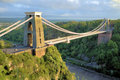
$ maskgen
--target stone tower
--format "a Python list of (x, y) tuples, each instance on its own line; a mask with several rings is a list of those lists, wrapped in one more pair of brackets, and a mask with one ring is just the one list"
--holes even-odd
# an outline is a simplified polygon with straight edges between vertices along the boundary
[(112, 29), (110, 25), (110, 21), (108, 20), (106, 24), (107, 25), (103, 27), (105, 28), (101, 29), (106, 31), (106, 32), (98, 35), (98, 45), (101, 43), (107, 43), (112, 37)]
[(33, 48), (33, 54), (39, 57), (40, 57), (40, 56), (45, 54), (44, 51), (45, 53), (44, 48), (45, 45), (44, 40), (44, 33), (41, 17), (41, 12), (25, 12), (26, 16), (26, 20), (27, 19), (31, 17), (34, 17), (32, 19), (25, 24), (24, 31), (24, 46), (28, 47)]

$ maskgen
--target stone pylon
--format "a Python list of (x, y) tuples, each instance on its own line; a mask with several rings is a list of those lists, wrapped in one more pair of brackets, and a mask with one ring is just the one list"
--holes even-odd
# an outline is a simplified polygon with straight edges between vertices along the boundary
[(44, 47), (45, 47), (44, 36), (44, 32), (42, 23), (41, 16), (42, 13), (40, 12), (25, 12), (26, 16), (26, 20), (27, 19), (31, 17), (33, 17), (33, 19), (32, 19), (25, 24), (24, 31), (24, 46), (28, 47), (33, 48), (33, 54), (34, 54), (39, 57), (40, 57), (40, 56), (45, 54)]
[(107, 32), (100, 34), (98, 34), (98, 45), (102, 43), (107, 43), (110, 39), (111, 41), (112, 35), (112, 30), (113, 30), (110, 25), (110, 21), (108, 20), (106, 24), (106, 26), (104, 26), (102, 30), (105, 30)]

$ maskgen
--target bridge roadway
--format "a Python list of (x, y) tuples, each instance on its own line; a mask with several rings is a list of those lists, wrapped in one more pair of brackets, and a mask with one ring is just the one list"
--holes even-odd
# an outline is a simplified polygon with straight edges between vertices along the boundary
[(51, 44), (49, 45), (53, 44), (57, 44), (60, 43), (65, 42), (69, 43), (71, 41), (69, 40), (74, 40), (80, 38), (89, 36), (99, 34), (107, 32), (105, 31), (93, 31), (95, 32), (90, 32), (78, 35), (74, 35), (60, 38), (49, 40), (45, 41), (46, 44)]
[[(70, 43), (70, 40), (72, 40), (84, 37), (93, 35), (103, 33), (105, 33), (105, 31), (93, 31), (95, 32), (91, 32), (79, 35), (74, 35), (60, 38), (50, 40), (46, 41), (45, 42), (46, 46), (45, 44), (46, 47), (48, 43), (48, 45), (55, 44), (56, 44), (64, 42)], [(9, 48), (5, 49), (1, 49), (4, 53), (11, 54), (18, 53), (16, 52), (21, 52), (27, 50), (34, 49), (29, 47), (17, 46), (19, 47)]]
[(29, 47), (25, 47), (21, 46), (20, 47), (16, 47), (12, 48), (1, 49), (4, 53), (9, 54), (13, 54), (19, 52), (26, 51), (24, 50), (33, 49)]

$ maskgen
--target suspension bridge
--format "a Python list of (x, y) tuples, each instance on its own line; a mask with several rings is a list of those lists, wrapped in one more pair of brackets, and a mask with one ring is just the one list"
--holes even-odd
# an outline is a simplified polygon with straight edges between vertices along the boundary
[[(14, 47), (14, 50), (10, 52), (16, 53), (19, 53), (28, 52), (37, 56), (40, 57), (44, 55), (45, 55), (45, 50), (48, 46), (60, 43), (67, 42), (65, 43), (70, 43), (71, 40), (75, 40), (76, 39), (85, 37), (95, 35), (99, 34), (98, 35), (98, 44), (100, 44), (102, 42), (107, 42), (111, 39), (112, 35), (111, 26), (110, 28), (110, 23), (109, 19), (105, 19), (94, 29), (90, 31), (83, 33), (79, 33), (70, 31), (59, 26), (49, 21), (41, 16), (41, 12), (28, 12), (24, 13), (26, 14), (25, 20), (23, 19), (9, 26), (8, 27), (1, 30), (0, 31), (0, 37), (1, 37), (7, 34), (16, 29), (25, 24), (24, 29), (24, 48), (16, 49)], [(65, 33), (71, 34), (71, 36), (61, 37), (62, 38), (53, 39), (45, 41), (44, 37), (44, 33), (43, 24), (44, 24), (52, 28)], [(9, 50), (7, 49), (3, 49), (4, 52), (8, 50), (9, 53), (10, 51), (10, 48)]]

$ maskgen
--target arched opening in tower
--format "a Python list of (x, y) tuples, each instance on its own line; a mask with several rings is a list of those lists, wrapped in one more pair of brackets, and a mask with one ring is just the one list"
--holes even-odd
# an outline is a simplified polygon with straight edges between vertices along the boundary
[(33, 47), (33, 37), (32, 33), (28, 33), (28, 47)]
[(28, 27), (28, 31), (33, 31), (32, 23), (30, 22), (29, 21)]

